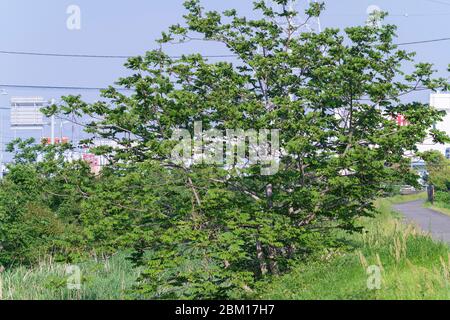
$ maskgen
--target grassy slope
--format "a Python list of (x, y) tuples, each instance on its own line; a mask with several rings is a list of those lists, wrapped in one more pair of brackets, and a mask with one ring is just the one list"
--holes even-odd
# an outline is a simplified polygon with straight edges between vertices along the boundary
[(432, 204), (429, 202), (428, 202), (424, 205), (427, 207), (434, 210), (444, 214), (450, 216), (450, 205), (446, 203), (440, 202), (436, 202), (433, 204)]
[(66, 274), (66, 266), (52, 263), (44, 263), (32, 269), (28, 269), (23, 267), (7, 271), (1, 275), (3, 282), (3, 299), (8, 300), (65, 300), (69, 299), (106, 300), (127, 299), (127, 292), (132, 286), (138, 276), (138, 272), (133, 269), (130, 262), (126, 258), (125, 254), (118, 254), (109, 260), (96, 262), (92, 261), (80, 264), (82, 284), (81, 290), (67, 290), (67, 280), (70, 275)]
[[(368, 232), (364, 235), (356, 235), (346, 236), (346, 240), (357, 246), (357, 252), (329, 254), (321, 259), (300, 263), (293, 272), (275, 279), (270, 283), (261, 284), (262, 289), (256, 298), (271, 299), (417, 299), (421, 298), (432, 299), (450, 299), (450, 260), (448, 246), (434, 242), (411, 227), (404, 226), (390, 208), (392, 204), (425, 197), (421, 194), (394, 198), (378, 201), (380, 215), (374, 219), (366, 219), (361, 222)], [(68, 299), (127, 299), (127, 290), (131, 288), (138, 276), (138, 271), (133, 270), (123, 254), (119, 254), (106, 262), (88, 262), (80, 265), (83, 280), (82, 291), (67, 290), (67, 276), (65, 272), (65, 266), (49, 263), (31, 269), (21, 268), (6, 271), (2, 274), (3, 282), (3, 299), (63, 300)], [(382, 274), (383, 281), (381, 290), (371, 291), (366, 288), (367, 276), (365, 272), (367, 265), (381, 265), (384, 270)]]
[[(267, 285), (257, 298), (266, 299), (450, 299), (450, 261), (449, 248), (444, 244), (436, 243), (410, 226), (402, 225), (399, 216), (392, 212), (391, 204), (423, 198), (422, 194), (402, 197), (397, 197), (386, 200), (380, 200), (377, 204), (380, 214), (376, 219), (364, 219), (361, 224), (369, 231), (363, 235), (350, 235), (347, 239), (357, 245), (358, 251), (351, 253), (337, 253), (331, 258), (322, 258), (317, 261), (301, 264), (291, 273), (280, 277)], [(381, 290), (367, 290), (367, 282), (368, 278), (366, 271), (367, 265), (377, 265), (383, 268)]]

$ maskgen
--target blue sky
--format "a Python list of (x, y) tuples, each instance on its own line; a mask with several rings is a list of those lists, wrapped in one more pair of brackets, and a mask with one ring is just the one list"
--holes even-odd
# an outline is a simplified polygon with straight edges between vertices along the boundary
[[(0, 51), (22, 51), (104, 55), (137, 55), (156, 47), (154, 40), (171, 24), (181, 22), (183, 13), (182, 0), (168, 0), (164, 1), (148, 0), (109, 1), (105, 0), (0, 0), (0, 28), (3, 32), (0, 38)], [(366, 10), (369, 5), (377, 5), (382, 9), (390, 12), (391, 16), (387, 21), (398, 25), (399, 42), (405, 42), (450, 37), (450, 0), (325, 0), (327, 9), (321, 19), (323, 27), (344, 27), (364, 23), (367, 17)], [(102, 87), (110, 84), (124, 73), (123, 61), (114, 59), (85, 59), (54, 57), (20, 56), (0, 54), (0, 90), (2, 84), (76, 86)], [(417, 52), (417, 61), (431, 61), (442, 74), (446, 76), (446, 68), (450, 62), (450, 41), (408, 46), (407, 48)], [(0, 106), (8, 105), (9, 98), (13, 96), (42, 96), (48, 99), (67, 94), (82, 94), (89, 102), (97, 97), (96, 91), (74, 91), (39, 89), (17, 89), (7, 88), (8, 96), (0, 96)], [(166, 47), (167, 51), (173, 55), (189, 52), (198, 52), (215, 55), (227, 53), (226, 49), (217, 45), (197, 43), (194, 45), (176, 45)], [(242, 14), (251, 14), (252, 0), (203, 0), (206, 8), (223, 9), (233, 7), (239, 9)], [(67, 7), (74, 4), (81, 8), (81, 30), (71, 31), (66, 28)], [(425, 102), (428, 98), (428, 93), (422, 93), (417, 97)], [(3, 111), (1, 115), (6, 126), (7, 124), (8, 112)], [(12, 136), (11, 130), (6, 130), (3, 135), (7, 138)]]

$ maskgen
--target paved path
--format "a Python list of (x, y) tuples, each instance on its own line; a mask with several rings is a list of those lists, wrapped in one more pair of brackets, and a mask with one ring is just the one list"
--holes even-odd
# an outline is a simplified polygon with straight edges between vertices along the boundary
[(424, 200), (415, 201), (401, 204), (394, 205), (393, 208), (397, 211), (404, 215), (408, 223), (412, 223), (417, 225), (424, 231), (430, 233), (433, 239), (445, 242), (450, 243), (450, 216), (448, 216), (430, 209), (423, 207)]

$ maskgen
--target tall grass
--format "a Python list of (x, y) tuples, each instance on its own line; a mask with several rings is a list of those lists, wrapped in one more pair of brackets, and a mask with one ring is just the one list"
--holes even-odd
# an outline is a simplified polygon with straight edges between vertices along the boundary
[(129, 289), (131, 289), (136, 280), (139, 275), (139, 270), (133, 269), (130, 262), (126, 258), (126, 254), (121, 253), (111, 258), (96, 261), (94, 260), (77, 265), (81, 271), (80, 275), (81, 285), (79, 289), (67, 287), (72, 281), (69, 279), (75, 274), (67, 268), (67, 265), (59, 264), (49, 261), (43, 262), (39, 265), (33, 268), (18, 267), (12, 270), (7, 270), (0, 275), (3, 284), (1, 293), (3, 300), (110, 300), (127, 299)]
[(379, 200), (378, 203), (379, 206), (381, 203), (388, 204), (396, 204), (401, 203), (418, 200), (423, 200), (427, 199), (427, 193), (425, 192), (421, 192), (419, 193), (412, 194), (406, 195), (398, 195), (385, 199)]
[(450, 216), (450, 194), (449, 192), (437, 191), (435, 195), (435, 199), (434, 203), (428, 202), (424, 205), (427, 207), (434, 210), (444, 214)]
[[(379, 213), (376, 218), (364, 218), (359, 222), (364, 228), (363, 234), (338, 234), (353, 250), (343, 250), (328, 252), (312, 260), (299, 262), (293, 272), (261, 284), (258, 293), (252, 298), (261, 299), (450, 299), (450, 252), (447, 245), (435, 242), (412, 225), (404, 225), (400, 216), (394, 213), (391, 208), (393, 203), (422, 199), (427, 195), (417, 194), (376, 201)], [(67, 285), (71, 274), (67, 274), (67, 266), (48, 261), (30, 269), (22, 267), (0, 273), (0, 299), (15, 300), (67, 300), (71, 299), (102, 300), (129, 299), (129, 292), (139, 275), (139, 270), (134, 269), (123, 252), (107, 260), (89, 261), (78, 265), (81, 272), (81, 286), (79, 290), (70, 290)], [(379, 290), (369, 290), (367, 283), (369, 278), (367, 271), (369, 266), (377, 266), (381, 273), (381, 286)]]
[[(404, 225), (399, 216), (392, 211), (391, 205), (402, 200), (414, 200), (423, 196), (416, 195), (386, 200), (381, 200), (377, 202), (380, 213), (375, 219), (364, 219), (360, 222), (365, 229), (364, 234), (352, 235), (345, 237), (358, 250), (349, 252), (335, 252), (333, 257), (329, 260), (329, 254), (312, 262), (302, 263), (291, 273), (274, 280), (263, 289), (257, 298), (266, 299), (392, 299), (396, 300), (405, 299), (450, 299), (450, 260), (449, 249), (446, 244), (435, 242), (412, 225)], [(372, 265), (377, 266), (381, 272), (381, 285), (379, 290), (370, 290), (368, 284), (369, 276), (367, 268)]]

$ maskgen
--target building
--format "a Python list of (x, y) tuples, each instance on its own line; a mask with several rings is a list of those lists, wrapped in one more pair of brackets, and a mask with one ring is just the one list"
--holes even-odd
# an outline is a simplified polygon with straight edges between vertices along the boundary
[[(445, 132), (450, 136), (450, 93), (434, 93), (430, 95), (430, 106), (442, 111), (446, 111), (446, 114), (442, 121), (436, 124), (435, 124), (434, 128)], [(432, 150), (436, 150), (440, 152), (448, 159), (450, 159), (450, 144), (438, 144), (434, 143), (432, 138), (428, 136), (421, 144), (417, 145), (419, 152), (423, 152)], [(421, 183), (424, 184), (423, 178), (426, 176), (426, 164), (422, 159), (418, 158), (412, 158), (412, 167), (418, 172), (421, 177)]]
[[(442, 121), (436, 124), (435, 123), (435, 128), (439, 130), (443, 131), (450, 135), (450, 93), (434, 93), (430, 95), (430, 105), (435, 108), (446, 112), (446, 114)], [(450, 144), (439, 144), (433, 143), (432, 138), (428, 137), (423, 143), (418, 145), (419, 152), (422, 152), (431, 150), (435, 150), (439, 151), (449, 159), (450, 159)]]
[(41, 109), (47, 105), (47, 101), (46, 101), (41, 97), (12, 97), (11, 100), (11, 127), (15, 130), (25, 130), (34, 129), (41, 130), (45, 124), (43, 115)]

